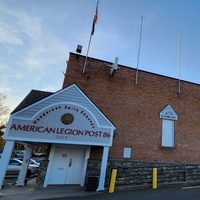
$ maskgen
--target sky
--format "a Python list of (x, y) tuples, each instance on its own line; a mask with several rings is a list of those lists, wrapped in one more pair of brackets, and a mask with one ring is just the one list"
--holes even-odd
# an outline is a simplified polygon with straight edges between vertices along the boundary
[[(83, 45), (82, 55), (86, 55), (93, 20), (97, 2), (97, 0), (5, 0), (0, 0), (0, 93), (6, 94), (7, 98), (5, 104), (10, 108), (10, 112), (21, 102), (32, 89), (53, 92), (61, 89), (64, 78), (63, 72), (66, 72), (66, 61), (69, 57), (69, 52), (76, 52), (77, 45)], [(200, 84), (200, 11), (200, 0), (100, 0), (98, 7), (98, 17), (99, 21), (95, 26), (95, 31), (92, 37), (90, 48), (88, 56), (110, 62), (114, 61), (115, 57), (119, 57), (119, 64), (137, 69), (175, 78), (178, 78), (180, 72), (180, 79), (195, 83)], [(139, 43), (140, 33), (141, 37), (139, 63), (138, 62)], [(142, 31), (141, 30), (141, 20), (142, 16)], [(178, 60), (178, 51), (180, 56)], [(177, 64), (179, 59), (180, 65)], [(178, 40), (178, 33), (180, 36)]]

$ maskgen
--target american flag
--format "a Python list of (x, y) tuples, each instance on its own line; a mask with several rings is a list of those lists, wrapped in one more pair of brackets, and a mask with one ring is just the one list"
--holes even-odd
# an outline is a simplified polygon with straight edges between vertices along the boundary
[(91, 35), (93, 35), (95, 30), (95, 24), (98, 23), (98, 5), (99, 1), (98, 0), (95, 13), (93, 22)]

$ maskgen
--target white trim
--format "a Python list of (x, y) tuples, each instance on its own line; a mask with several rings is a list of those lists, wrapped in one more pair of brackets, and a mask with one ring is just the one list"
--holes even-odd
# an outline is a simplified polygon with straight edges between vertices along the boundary
[(168, 105), (158, 114), (160, 114), (160, 118), (164, 119), (173, 120), (178, 120), (178, 116), (174, 110), (170, 105)]
[(66, 144), (73, 144), (86, 145), (105, 146), (112, 146), (114, 130), (112, 126), (111, 127), (102, 125), (99, 124), (97, 119), (93, 113), (90, 110), (79, 104), (74, 103), (70, 102), (61, 102), (54, 104), (52, 104), (50, 105), (37, 112), (34, 116), (34, 118), (20, 120), (18, 118), (20, 117), (15, 116), (11, 117), (8, 124), (4, 137), (5, 140), (9, 140), (21, 141), (23, 138), (23, 141), (30, 142), (32, 142), (33, 138), (34, 137), (30, 137), (30, 134), (26, 136), (23, 136), (23, 137), (16, 134), (16, 137), (13, 132), (11, 137), (11, 135), (9, 135), (12, 124), (16, 122), (15, 121), (19, 120), (19, 122), (16, 123), (29, 122), (32, 124), (33, 124), (33, 120), (36, 120), (36, 116), (41, 113), (48, 108), (53, 106), (54, 105), (65, 105), (66, 103), (71, 106), (72, 105), (76, 106), (81, 109), (81, 108), (87, 112), (91, 116), (89, 117), (93, 120), (95, 127), (96, 125), (96, 129), (101, 128), (106, 130), (104, 131), (109, 131), (110, 133), (110, 137), (108, 140), (102, 141), (101, 142), (97, 140), (93, 141), (83, 140), (79, 141), (73, 140), (57, 140), (54, 138), (49, 138), (40, 137), (34, 138), (35, 142), (49, 143)]
[[(36, 105), (41, 103), (42, 102), (54, 97), (55, 96), (56, 96), (61, 93), (62, 93), (66, 90), (68, 90), (74, 87), (78, 90), (79, 94), (80, 92), (84, 99), (87, 100), (95, 109), (109, 124), (111, 128), (115, 129), (115, 127), (111, 122), (99, 109), (87, 96), (88, 95), (85, 95), (83, 91), (74, 83), (74, 84), (56, 92), (51, 94), (51, 95), (48, 96), (43, 99), (40, 100), (24, 108), (12, 114), (11, 117), (13, 117)], [(40, 109), (40, 111), (42, 110), (44, 109)], [(74, 103), (73, 103), (74, 105), (76, 104)], [(78, 104), (76, 105), (81, 105), (79, 104)], [(53, 105), (52, 103), (51, 105)]]
[(44, 99), (39, 100), (36, 102), (18, 111), (12, 114), (12, 115), (16, 115), (21, 113), (22, 112), (23, 112), (28, 109), (38, 104), (39, 103), (40, 103), (49, 99), (57, 95), (58, 94), (59, 94), (64, 91), (67, 90), (72, 87), (76, 86), (77, 90), (78, 89), (76, 85), (74, 84), (72, 85), (67, 87), (56, 92), (51, 92), (53, 93), (48, 96), (43, 98)]
[[(63, 102), (59, 102), (53, 103), (39, 110), (30, 118), (21, 117), (17, 116), (13, 116), (13, 118), (11, 115), (12, 120), (13, 119), (28, 120), (29, 121), (33, 120), (41, 113), (49, 108), (53, 107), (54, 106), (63, 105), (67, 104), (68, 105), (74, 105), (84, 109), (85, 110), (92, 116), (95, 121), (95, 123), (96, 123), (98, 127), (103, 127), (105, 126), (100, 126), (97, 119), (93, 113), (88, 109), (84, 106), (83, 106), (80, 104), (68, 101), (61, 101)], [(110, 126), (106, 126), (104, 127), (109, 127), (110, 129)]]
[(162, 118), (162, 137), (161, 146), (164, 147), (174, 147), (175, 141), (174, 143), (175, 139), (174, 123), (177, 119), (178, 121), (178, 116), (174, 110), (170, 105), (168, 105), (159, 113), (160, 115), (161, 120)]

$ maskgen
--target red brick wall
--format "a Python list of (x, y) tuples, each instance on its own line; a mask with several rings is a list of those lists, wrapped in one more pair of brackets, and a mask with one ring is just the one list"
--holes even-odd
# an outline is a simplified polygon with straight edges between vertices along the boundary
[[(192, 162), (200, 162), (199, 151), (200, 153), (200, 85), (190, 83), (181, 81), (181, 94), (177, 95), (178, 89), (178, 80), (171, 78), (142, 71), (139, 71), (138, 84), (135, 86), (135, 70), (121, 65), (112, 78), (109, 73), (111, 69), (106, 65), (106, 61), (94, 59), (88, 59), (85, 76), (82, 73), (85, 57), (70, 53), (66, 75), (63, 85), (63, 87), (76, 83), (96, 105), (110, 120), (116, 127), (113, 145), (110, 149), (109, 158), (114, 159), (123, 159), (123, 149), (127, 147), (132, 149), (132, 155), (131, 160), (148, 160), (169, 161)], [(179, 118), (175, 123), (175, 148), (161, 148), (162, 121), (159, 116), (159, 112), (165, 108), (169, 103), (177, 114)], [(102, 148), (94, 148), (91, 153), (91, 157), (97, 157), (101, 158), (101, 154)]]

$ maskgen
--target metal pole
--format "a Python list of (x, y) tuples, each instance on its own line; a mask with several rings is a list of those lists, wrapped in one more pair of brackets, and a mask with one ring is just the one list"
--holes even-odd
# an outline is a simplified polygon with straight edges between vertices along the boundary
[(180, 34), (178, 31), (178, 93), (180, 96)]
[(136, 77), (135, 83), (137, 86), (138, 82), (138, 69), (139, 65), (140, 51), (141, 42), (142, 30), (143, 16), (141, 16), (141, 24), (140, 31), (139, 44), (138, 53), (137, 64)]
[(83, 69), (82, 73), (84, 76), (85, 72), (85, 71), (87, 63), (88, 55), (91, 41), (92, 35), (91, 33), (90, 37), (88, 47), (86, 56)]
[(89, 50), (92, 36), (94, 33), (95, 25), (98, 21), (98, 7), (99, 1), (97, 1), (95, 14), (94, 17), (92, 25), (92, 30), (90, 36), (88, 47), (86, 56), (83, 69), (82, 73), (84, 76), (85, 73), (87, 62)]
[(117, 169), (113, 169), (111, 175), (110, 184), (109, 189), (109, 193), (113, 193), (114, 191), (116, 180), (117, 173)]
[(157, 168), (153, 168), (152, 182), (152, 189), (157, 189)]

